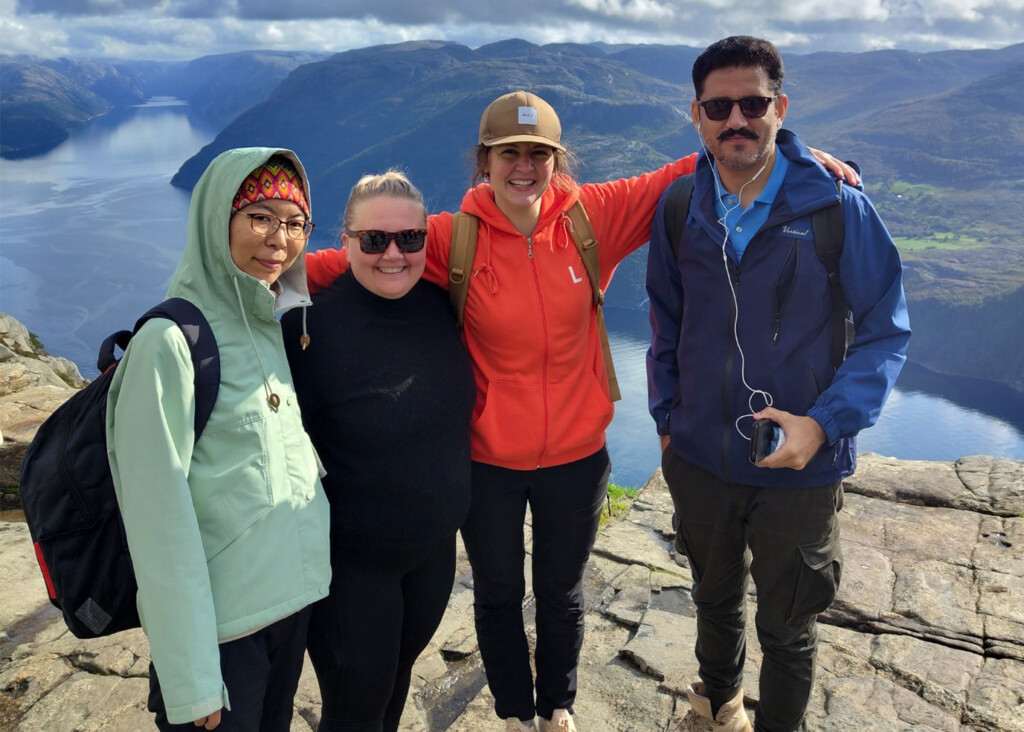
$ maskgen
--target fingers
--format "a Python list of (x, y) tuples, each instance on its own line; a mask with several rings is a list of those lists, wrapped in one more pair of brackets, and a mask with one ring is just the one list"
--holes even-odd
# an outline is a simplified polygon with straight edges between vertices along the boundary
[(222, 709), (217, 711), (205, 717), (194, 720), (193, 725), (196, 727), (200, 727), (211, 731), (220, 725)]
[(843, 179), (847, 183), (853, 185), (859, 185), (861, 182), (861, 178), (855, 169), (846, 163), (839, 160), (829, 153), (813, 148), (808, 148), (811, 153), (815, 156), (822, 165), (836, 176)]

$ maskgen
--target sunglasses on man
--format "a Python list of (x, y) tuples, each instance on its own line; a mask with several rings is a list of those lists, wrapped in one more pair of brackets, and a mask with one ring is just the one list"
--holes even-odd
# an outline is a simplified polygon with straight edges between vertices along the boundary
[(766, 97), (760, 96), (749, 96), (738, 99), (718, 98), (697, 102), (703, 109), (708, 119), (714, 121), (724, 121), (730, 117), (734, 105), (739, 105), (741, 112), (745, 118), (756, 119), (764, 117), (770, 104), (777, 96)]
[(425, 245), (427, 231), (423, 229), (410, 229), (394, 232), (390, 232), (379, 230), (365, 230), (355, 231), (346, 229), (345, 234), (350, 237), (358, 238), (361, 251), (366, 254), (382, 254), (393, 240), (402, 253), (412, 253), (420, 251)]

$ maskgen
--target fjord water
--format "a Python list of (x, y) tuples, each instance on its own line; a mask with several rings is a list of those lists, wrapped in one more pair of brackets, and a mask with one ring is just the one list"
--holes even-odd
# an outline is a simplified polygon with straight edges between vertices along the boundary
[[(0, 309), (16, 317), (40, 338), (50, 353), (72, 359), (86, 377), (96, 376), (95, 357), (99, 342), (114, 329), (130, 328), (137, 316), (161, 298), (182, 249), (189, 194), (168, 184), (181, 163), (214, 138), (216, 132), (189, 116), (188, 108), (171, 100), (155, 100), (144, 106), (117, 110), (73, 132), (67, 141), (43, 156), (0, 163)], [(860, 435), (859, 449), (906, 459), (953, 460), (964, 455), (983, 454), (1024, 459), (1024, 394), (993, 383), (940, 375), (909, 363), (877, 424)], [(644, 356), (648, 337), (645, 313), (610, 309), (607, 319), (623, 397), (608, 435), (615, 482), (627, 485), (642, 485), (659, 463), (658, 441), (647, 410)], [(329, 246), (335, 222), (321, 220), (310, 246)]]

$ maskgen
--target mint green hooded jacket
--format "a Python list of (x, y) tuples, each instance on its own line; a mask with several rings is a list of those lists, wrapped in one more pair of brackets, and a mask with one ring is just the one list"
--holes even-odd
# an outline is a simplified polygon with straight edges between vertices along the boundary
[[(171, 723), (186, 723), (231, 705), (221, 676), (218, 643), (252, 633), (327, 595), (330, 581), (328, 504), (320, 482), (319, 461), (303, 428), (276, 313), (309, 302), (303, 255), (279, 279), (281, 293), (276, 297), (267, 284), (237, 269), (230, 256), (228, 232), (232, 198), (247, 175), (277, 152), (293, 160), (309, 193), (305, 172), (293, 152), (263, 148), (230, 149), (212, 161), (192, 193), (185, 250), (166, 294), (189, 299), (203, 311), (215, 334), (221, 360), (221, 384), (213, 412), (199, 442), (194, 444), (194, 377), (188, 347), (178, 327), (167, 319), (150, 320), (134, 337), (116, 371), (108, 397), (107, 425), (108, 456), (139, 587), (137, 602)], [(280, 407), (272, 409), (267, 398), (272, 392), (280, 397)]]

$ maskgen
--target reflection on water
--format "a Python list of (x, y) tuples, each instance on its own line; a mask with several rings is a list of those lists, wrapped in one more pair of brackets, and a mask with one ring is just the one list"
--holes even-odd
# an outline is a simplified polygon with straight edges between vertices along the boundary
[(50, 352), (72, 358), (87, 377), (95, 376), (95, 349), (109, 332), (132, 325), (133, 318), (160, 299), (183, 245), (189, 194), (168, 184), (180, 164), (211, 139), (214, 133), (188, 117), (187, 108), (160, 101), (152, 106), (118, 109), (73, 132), (67, 141), (43, 157), (4, 162), (0, 176), (2, 258), (0, 262), (0, 306), (38, 335)]
[[(70, 139), (46, 155), (24, 160), (4, 160), (0, 169), (0, 309), (10, 313), (38, 335), (50, 352), (71, 358), (88, 378), (96, 374), (94, 360), (99, 343), (113, 330), (130, 327), (138, 315), (161, 298), (183, 246), (189, 194), (168, 184), (179, 165), (212, 139), (215, 132), (188, 116), (188, 108), (167, 99), (140, 107), (120, 109), (73, 132)], [(1024, 395), (987, 382), (941, 376), (911, 364), (906, 368), (878, 424), (860, 435), (859, 448), (901, 458), (951, 460), (974, 453), (1024, 459)], [(643, 484), (660, 462), (658, 439), (647, 411), (645, 355), (649, 340), (646, 314), (612, 309), (606, 313), (622, 395), (608, 437), (616, 481), (629, 486)]]

